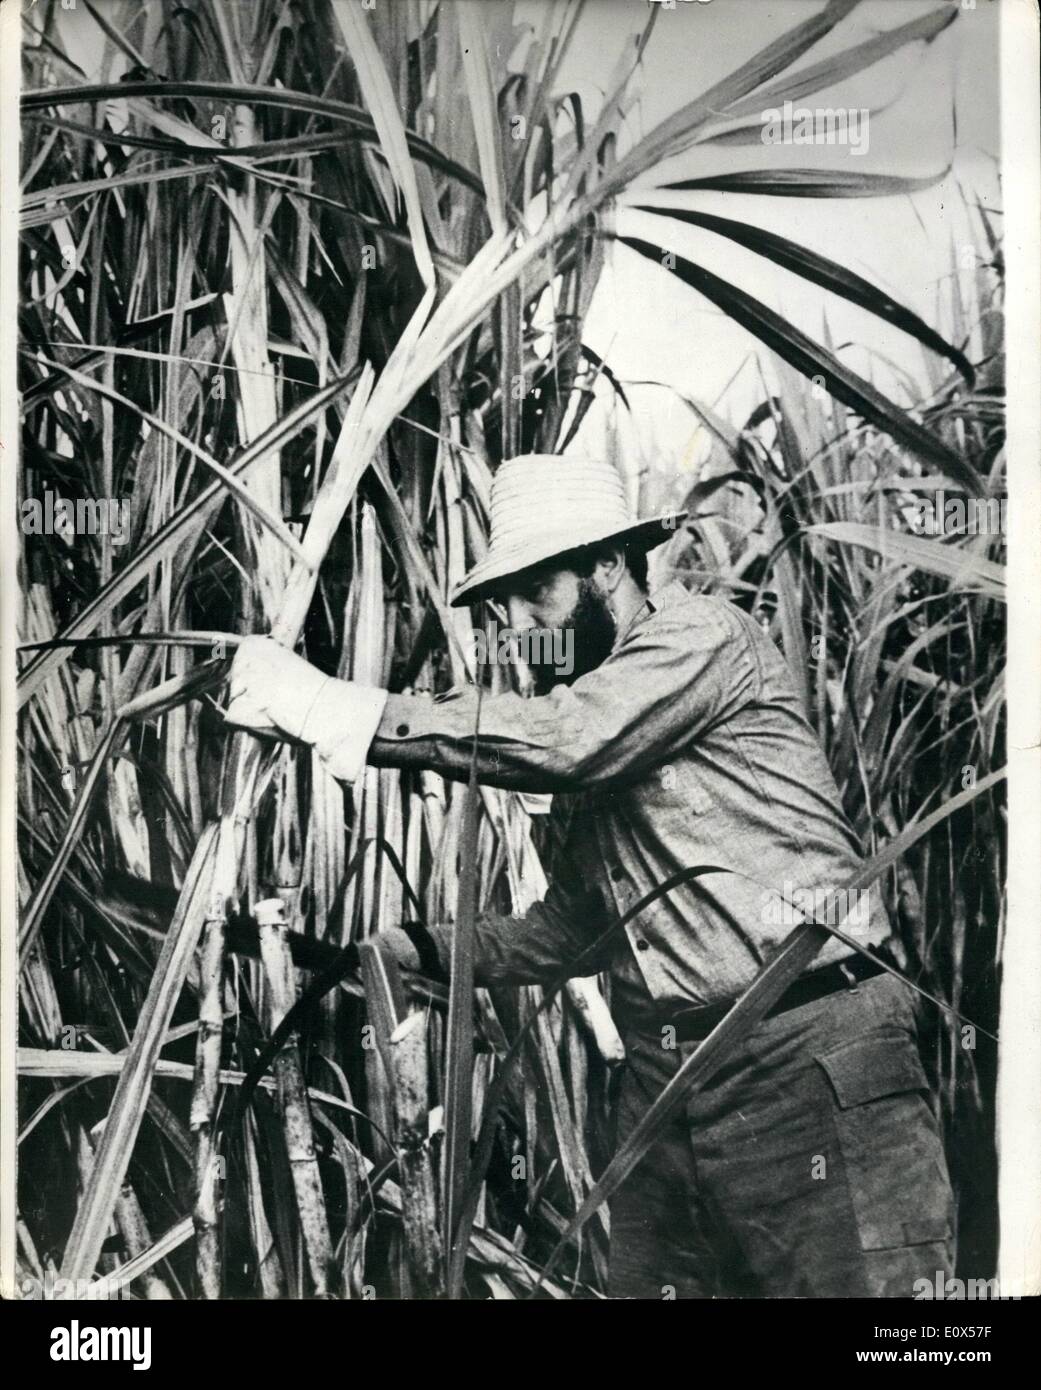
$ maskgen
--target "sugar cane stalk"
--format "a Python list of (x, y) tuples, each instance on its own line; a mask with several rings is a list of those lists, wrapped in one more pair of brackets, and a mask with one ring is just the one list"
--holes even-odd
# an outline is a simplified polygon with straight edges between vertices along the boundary
[(414, 1297), (433, 1298), (443, 1295), (441, 1241), (438, 1229), (436, 1187), (428, 1135), (429, 1113), (426, 1031), (426, 1010), (406, 1017), (394, 1031), (390, 1040), (396, 1112), (396, 1138), (402, 1199), (402, 1222), (409, 1272), (412, 1279)]
[[(292, 1033), (274, 1060), (279, 1102), (307, 1262), (316, 1297), (328, 1297), (332, 1260), (332, 1251), (319, 1171), (314, 1147), (312, 1125), (297, 1037)], [(282, 900), (266, 899), (255, 906), (263, 963), (269, 987), (269, 1026), (273, 1030), (295, 1002), (294, 973)]]
[(223, 903), (216, 896), (209, 906), (200, 948), (200, 1005), (195, 1067), (189, 1124), (195, 1139), (196, 1201), (193, 1216), (196, 1239), (196, 1267), (202, 1296), (207, 1299), (219, 1299), (221, 1292), (221, 1264), (219, 1242), (219, 1165), (215, 1148), (215, 1124), (223, 1024), (222, 995), (225, 916)]

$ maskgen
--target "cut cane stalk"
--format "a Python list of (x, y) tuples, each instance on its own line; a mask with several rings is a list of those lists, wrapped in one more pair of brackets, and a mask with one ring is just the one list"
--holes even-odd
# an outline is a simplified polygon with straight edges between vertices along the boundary
[(214, 1141), (223, 1028), (222, 988), (223, 982), (225, 914), (222, 901), (210, 903), (200, 946), (200, 1004), (194, 1081), (189, 1124), (195, 1139), (196, 1202), (193, 1216), (196, 1238), (196, 1266), (203, 1298), (215, 1299), (221, 1296), (221, 1262), (219, 1245), (220, 1167)]
[[(275, 1059), (274, 1068), (278, 1086), (279, 1102), (305, 1252), (316, 1298), (328, 1297), (332, 1270), (332, 1254), (326, 1213), (314, 1144), (310, 1112), (297, 1038), (292, 1034)], [(269, 993), (269, 1026), (272, 1031), (295, 1002), (294, 969), (287, 937), (288, 926), (284, 918), (284, 905), (280, 899), (267, 899), (254, 906), (259, 931), (261, 952)]]
[(429, 1088), (427, 1067), (426, 1012), (420, 1011), (402, 1020), (389, 1039), (394, 1087), (399, 1178), (401, 1190), (404, 1237), (414, 1296), (425, 1298), (439, 1297), (443, 1291), (442, 1252), (438, 1221), (437, 1196), (429, 1134)]

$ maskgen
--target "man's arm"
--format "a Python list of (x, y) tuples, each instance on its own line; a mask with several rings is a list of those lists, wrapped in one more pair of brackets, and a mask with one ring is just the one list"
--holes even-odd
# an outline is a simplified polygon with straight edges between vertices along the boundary
[(546, 695), (527, 698), (509, 692), (482, 698), (479, 713), (477, 692), (467, 690), (444, 700), (389, 695), (367, 757), (378, 766), (431, 768), (449, 777), (465, 779), (469, 773), (475, 725), (478, 721), (477, 777), (484, 784), (529, 791), (569, 791), (630, 780), (665, 761), (708, 724), (752, 695), (759, 672), (743, 632), (735, 623), (733, 630), (715, 610), (695, 624), (686, 608), (678, 614), (657, 613), (600, 666), (568, 686), (558, 686)]
[[(553, 885), (544, 899), (517, 916), (487, 911), (478, 915), (475, 925), (475, 982), (482, 986), (546, 983), (567, 974), (572, 963), (581, 962), (569, 973), (588, 976), (607, 968), (614, 943), (584, 955), (597, 936), (610, 924), (601, 894), (596, 890), (572, 897)], [(376, 940), (391, 951), (398, 963), (407, 969), (448, 976), (454, 927), (442, 925), (426, 930), (391, 927), (380, 932)], [(437, 970), (431, 971), (431, 957), (436, 955)]]
[(528, 699), (509, 692), (481, 698), (471, 690), (443, 700), (395, 695), (327, 677), (268, 639), (247, 639), (232, 668), (228, 720), (262, 732), (276, 732), (311, 743), (336, 777), (353, 782), (365, 758), (379, 766), (428, 768), (461, 781), (468, 776), (477, 725), (477, 777), (483, 784), (524, 791), (555, 792), (622, 784), (667, 761), (707, 727), (754, 698), (760, 680), (758, 662), (745, 629), (723, 607), (680, 604), (644, 620), (607, 660), (569, 686), (558, 686), (548, 694)]
[[(601, 893), (588, 890), (580, 865), (581, 853), (575, 826), (584, 823), (580, 812), (571, 823), (566, 848), (545, 898), (520, 916), (483, 912), (475, 923), (475, 971), (478, 984), (532, 983), (559, 978), (569, 972), (589, 976), (607, 967), (615, 942), (599, 950), (589, 949), (610, 922)], [(228, 720), (261, 733), (275, 733), (313, 743), (335, 775), (354, 780), (344, 764), (336, 766), (345, 748), (350, 762), (357, 763), (360, 746), (350, 735), (356, 726), (349, 715), (356, 712), (371, 723), (365, 741), (373, 735), (386, 694), (324, 676), (298, 657), (266, 639), (250, 639), (238, 653), (247, 659), (232, 675)], [(438, 926), (419, 932), (390, 927), (379, 936), (406, 968), (449, 973), (453, 927)], [(284, 702), (279, 690), (292, 689), (294, 698)]]
[(305, 734), (337, 777), (357, 776), (357, 741), (348, 764), (342, 757), (345, 735), (364, 722), (372, 738), (366, 757), (377, 766), (429, 768), (457, 781), (468, 778), (477, 725), (477, 777), (483, 784), (530, 792), (572, 791), (632, 781), (678, 752), (700, 732), (753, 697), (759, 682), (758, 663), (743, 629), (719, 608), (699, 611), (696, 622), (685, 605), (678, 611), (657, 613), (600, 666), (568, 686), (559, 686), (546, 695), (527, 698), (509, 692), (481, 698), (471, 689), (440, 698), (388, 695), (377, 720), (373, 718), (372, 693), (350, 682), (330, 681), (322, 692)]
[[(555, 858), (555, 869), (545, 897), (522, 914), (511, 915), (491, 910), (478, 914), (475, 924), (475, 981), (480, 985), (541, 983), (575, 975), (588, 976), (608, 968), (613, 955), (627, 946), (622, 932), (599, 947), (595, 945), (615, 916), (598, 889), (589, 889), (584, 866), (588, 848), (588, 813), (583, 807), (564, 807), (558, 802), (551, 819), (560, 818), (565, 840)], [(401, 965), (446, 977), (449, 972), (454, 927), (441, 925), (427, 931), (413, 926), (407, 931), (393, 927), (380, 934), (379, 940), (390, 947)]]

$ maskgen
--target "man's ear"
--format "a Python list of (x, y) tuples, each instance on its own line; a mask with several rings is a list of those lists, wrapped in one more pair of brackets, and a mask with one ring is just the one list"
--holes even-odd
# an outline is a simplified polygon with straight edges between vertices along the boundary
[(607, 595), (614, 594), (627, 570), (623, 546), (607, 545), (600, 550), (593, 572), (598, 585)]

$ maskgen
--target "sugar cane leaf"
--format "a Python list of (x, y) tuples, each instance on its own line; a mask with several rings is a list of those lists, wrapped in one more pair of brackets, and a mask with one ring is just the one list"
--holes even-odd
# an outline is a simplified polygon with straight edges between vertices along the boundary
[[(157, 531), (61, 632), (61, 638), (89, 635), (150, 572), (157, 563), (176, 549), (215, 502), (219, 502), (223, 484), (219, 480), (209, 484)], [(307, 427), (355, 378), (354, 372), (331, 382), (289, 413), (242, 450), (228, 467), (228, 473), (241, 474), (266, 454), (277, 450)], [(19, 705), (34, 695), (45, 679), (65, 662), (71, 647), (43, 652), (18, 675)]]
[(910, 43), (919, 42), (929, 43), (957, 19), (957, 9), (944, 5), (926, 14), (894, 27), (819, 62), (800, 69), (774, 85), (758, 92), (755, 96), (733, 104), (727, 108), (727, 115), (733, 119), (761, 113), (786, 101), (795, 102), (861, 73), (882, 59)]
[(860, 0), (829, 0), (822, 9), (766, 45), (750, 59), (658, 125), (612, 168), (601, 181), (597, 197), (606, 196), (624, 187), (656, 165), (688, 147), (699, 130), (727, 109), (785, 70), (852, 12)]
[(426, 286), (432, 285), (435, 277), (424, 225), (420, 197), (407, 140), (396, 97), (365, 12), (349, 0), (331, 0), (332, 11), (342, 32), (356, 70), (362, 93), (378, 134), (381, 148), (404, 199), (417, 268)]
[(108, 771), (107, 761), (119, 748), (126, 734), (125, 726), (113, 719), (98, 741), (86, 772), (78, 786), (72, 810), (46, 872), (37, 885), (22, 914), (19, 929), (19, 954), (23, 964), (32, 949), (54, 892), (86, 827), (88, 813), (93, 800)]
[(947, 579), (954, 588), (976, 589), (990, 597), (1003, 601), (1007, 600), (1006, 567), (961, 546), (944, 543), (936, 539), (908, 534), (894, 529), (878, 527), (856, 522), (821, 522), (808, 527), (809, 532), (842, 545), (852, 545), (869, 550), (897, 564)]
[(468, 90), (489, 219), (493, 230), (500, 233), (506, 231), (506, 188), (502, 154), (499, 116), (487, 46), (486, 13), (477, 6), (463, 5), (457, 8), (459, 39), (463, 53), (462, 64)]
[(462, 868), (459, 883), (458, 907), (451, 949), (451, 967), (445, 1077), (445, 1116), (446, 1138), (443, 1163), (445, 1226), (446, 1289), (449, 1298), (461, 1296), (472, 1216), (465, 1204), (467, 1179), (470, 1174), (472, 1107), (474, 966), (476, 949), (475, 930), (477, 903), (477, 843), (480, 809), (476, 772), (480, 703), (478, 710), (459, 850)]
[(160, 417), (143, 409), (120, 392), (70, 366), (37, 355), (35, 361), (60, 372), (82, 388), (117, 403), (175, 442), (214, 473), (235, 498), (260, 524), (274, 535), (297, 559), (306, 560), (302, 547), (280, 518), (271, 513), (249, 490), (233, 471), (227, 469), (208, 453)]
[(846, 267), (789, 239), (750, 224), (695, 211), (639, 205), (638, 211), (650, 212), (712, 231), (752, 250), (777, 264), (851, 302), (907, 333), (954, 364), (970, 385), (974, 384), (975, 372), (964, 354), (946, 341), (917, 315), (895, 301), (876, 286)]
[(200, 838), (190, 865), (176, 915), (165, 940), (147, 996), (138, 1019), (131, 1048), (122, 1069), (90, 1175), (63, 1255), (62, 1274), (64, 1278), (85, 1280), (93, 1276), (150, 1094), (156, 1061), (201, 931), (210, 888), (209, 873), (216, 853), (216, 827), (212, 827)]
[[(320, 95), (260, 86), (237, 86), (229, 83), (173, 80), (92, 84), (76, 87), (53, 87), (24, 92), (20, 99), (23, 112), (78, 104), (147, 97), (176, 98), (213, 98), (224, 102), (251, 105), (270, 105), (312, 115), (324, 115), (341, 122), (352, 132), (353, 137), (377, 144), (380, 138), (375, 119), (364, 110)], [(413, 132), (405, 132), (406, 143), (416, 157), (465, 184), (475, 192), (483, 193), (481, 181), (472, 171), (446, 157), (434, 146)], [(124, 135), (98, 130), (98, 138), (108, 138), (115, 144), (124, 142)], [(234, 158), (243, 159), (255, 152), (257, 147), (247, 147), (245, 153), (235, 150)], [(177, 152), (189, 153), (190, 146), (180, 145)], [(260, 145), (259, 154), (265, 153), (266, 145)], [(203, 157), (212, 158), (212, 149)]]
[[(980, 482), (973, 467), (873, 386), (760, 301), (675, 252), (670, 252), (669, 272), (699, 292), (771, 348), (807, 378), (823, 377), (829, 393), (897, 440), (929, 464), (942, 469), (976, 492)], [(662, 249), (638, 238), (619, 236), (618, 240), (646, 258), (663, 265)]]
[(748, 170), (673, 181), (660, 185), (664, 189), (675, 191), (710, 191), (776, 197), (822, 198), (874, 198), (919, 192), (941, 183), (951, 170), (949, 165), (931, 175), (913, 176), (867, 173), (844, 169), (819, 169), (807, 168)]

